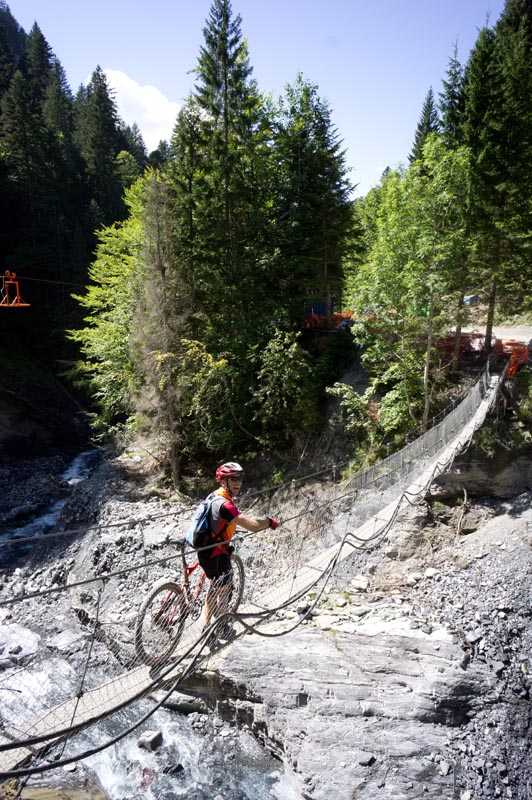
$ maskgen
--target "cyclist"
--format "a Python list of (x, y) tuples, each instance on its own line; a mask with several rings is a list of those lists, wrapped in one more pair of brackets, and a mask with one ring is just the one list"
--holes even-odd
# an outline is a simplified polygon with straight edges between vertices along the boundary
[[(204, 628), (208, 627), (213, 614), (219, 616), (227, 612), (232, 591), (232, 574), (230, 560), (231, 549), (229, 543), (239, 525), (249, 532), (258, 532), (269, 528), (276, 529), (279, 523), (274, 518), (268, 517), (257, 519), (240, 513), (235, 503), (241, 491), (244, 478), (244, 469), (237, 462), (226, 462), (217, 469), (215, 477), (220, 486), (213, 494), (214, 498), (211, 507), (211, 533), (213, 541), (219, 543), (214, 547), (198, 551), (199, 562), (210, 581), (204, 611)], [(226, 630), (218, 636), (225, 639), (232, 632), (226, 625)]]

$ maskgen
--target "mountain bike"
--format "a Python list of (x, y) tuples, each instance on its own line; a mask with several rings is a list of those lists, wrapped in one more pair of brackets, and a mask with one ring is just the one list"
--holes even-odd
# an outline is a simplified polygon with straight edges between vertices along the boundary
[[(163, 578), (155, 583), (139, 608), (135, 626), (135, 648), (138, 658), (147, 665), (154, 666), (160, 665), (170, 657), (180, 640), (187, 621), (191, 624), (201, 616), (209, 582), (197, 559), (192, 563), (187, 563), (187, 540), (178, 540), (181, 551), (183, 574), (183, 583), (167, 578)], [(229, 586), (229, 599), (224, 613), (235, 613), (240, 604), (244, 589), (244, 569), (242, 561), (238, 555), (231, 553), (232, 580)]]

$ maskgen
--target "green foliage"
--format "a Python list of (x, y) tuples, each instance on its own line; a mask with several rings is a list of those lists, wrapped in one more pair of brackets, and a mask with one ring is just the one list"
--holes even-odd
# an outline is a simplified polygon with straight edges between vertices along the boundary
[(277, 283), (289, 321), (299, 321), (304, 311), (304, 304), (318, 300), (327, 302), (327, 307), (331, 308), (331, 298), (340, 298), (342, 261), (352, 220), (349, 196), (350, 187), (344, 153), (337, 133), (332, 124), (329, 105), (318, 96), (318, 87), (298, 75), (294, 84), (287, 86), (281, 102), (275, 132), (275, 150), (276, 160), (274, 209), (277, 251)]
[(70, 375), (76, 383), (89, 386), (93, 397), (100, 411), (99, 424), (104, 427), (119, 418), (128, 417), (133, 411), (132, 399), (140, 386), (141, 380), (135, 369), (131, 356), (129, 344), (135, 305), (135, 279), (143, 244), (143, 233), (138, 214), (143, 201), (143, 184), (139, 181), (128, 194), (128, 202), (133, 215), (125, 222), (114, 225), (101, 231), (95, 260), (90, 269), (91, 282), (85, 295), (75, 295), (77, 300), (86, 312), (85, 327), (69, 332), (70, 338), (79, 344), (84, 359), (77, 362)]
[(123, 216), (125, 209), (121, 198), (122, 188), (115, 167), (115, 159), (120, 149), (120, 126), (116, 104), (111, 94), (106, 77), (101, 68), (97, 67), (93, 73), (87, 87), (82, 87), (75, 100), (74, 137), (84, 162), (86, 177), (89, 183), (92, 199), (99, 210), (101, 222), (106, 225)]
[(294, 431), (309, 431), (316, 425), (316, 395), (309, 358), (298, 342), (298, 334), (277, 330), (263, 349), (255, 354), (255, 359), (258, 363), (257, 378), (257, 386), (252, 400), (255, 410), (254, 419), (260, 423), (261, 429), (260, 439), (266, 444), (287, 444), (293, 437)]
[(205, 345), (199, 341), (180, 339), (178, 347), (174, 353), (155, 353), (159, 382), (159, 388), (163, 391), (170, 386), (177, 405), (173, 410), (174, 417), (186, 430), (186, 434), (180, 441), (185, 453), (195, 458), (201, 458), (201, 453), (216, 452), (232, 445), (228, 431), (231, 426), (229, 403), (231, 403), (231, 377), (228, 362), (223, 358), (217, 359), (207, 352)]
[(385, 454), (382, 439), (383, 434), (378, 422), (378, 405), (376, 400), (374, 387), (371, 386), (362, 394), (350, 385), (338, 382), (326, 390), (327, 394), (338, 399), (346, 432), (350, 434), (350, 451), (343, 454), (352, 458), (350, 469), (356, 471), (378, 460)]
[(522, 437), (529, 441), (532, 439), (532, 371), (529, 367), (520, 369), (512, 380), (512, 399), (513, 401), (511, 406), (513, 415), (518, 424)]
[(360, 394), (351, 386), (347, 384), (338, 382), (334, 386), (327, 388), (327, 394), (333, 397), (339, 398), (341, 407), (343, 408), (346, 414), (346, 430), (356, 435), (357, 443), (364, 437), (368, 420), (370, 417), (370, 402), (372, 401), (374, 393), (373, 388), (368, 389), (364, 394)]
[(463, 133), (462, 128), (465, 99), (464, 92), (464, 80), (463, 69), (457, 57), (457, 47), (456, 44), (447, 69), (447, 79), (443, 79), (443, 92), (439, 94), (440, 100), (439, 108), (441, 117), (441, 133), (445, 145), (452, 148), (463, 144)]
[(437, 134), (440, 129), (440, 122), (432, 88), (430, 88), (427, 94), (423, 104), (421, 115), (416, 131), (412, 151), (409, 157), (410, 164), (423, 158), (423, 149), (428, 138), (433, 134)]
[(138, 163), (132, 154), (124, 150), (122, 150), (116, 157), (115, 161), (116, 167), (116, 173), (119, 179), (120, 183), (124, 189), (129, 187), (141, 176), (141, 170)]
[[(432, 400), (441, 384), (442, 376), (436, 349), (437, 340), (444, 334), (449, 323), (449, 303), (461, 295), (468, 253), (465, 225), (468, 197), (469, 155), (466, 148), (446, 149), (438, 136), (428, 136), (422, 155), (407, 171), (388, 172), (379, 189), (358, 211), (359, 218), (367, 227), (367, 253), (351, 279), (352, 293), (351, 300), (359, 312), (360, 322), (354, 329), (355, 338), (363, 348), (363, 364), (370, 373), (375, 391), (381, 399), (378, 421), (384, 439), (396, 439), (418, 424), (425, 430), (430, 416)], [(365, 223), (371, 211), (370, 224)]]

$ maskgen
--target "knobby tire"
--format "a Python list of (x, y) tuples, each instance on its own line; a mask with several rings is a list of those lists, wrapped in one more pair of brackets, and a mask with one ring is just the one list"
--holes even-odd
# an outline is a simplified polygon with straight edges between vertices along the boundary
[(244, 568), (241, 558), (236, 554), (231, 554), (230, 560), (233, 574), (233, 591), (229, 607), (229, 611), (234, 614), (237, 610), (241, 602), (243, 595), (245, 583)]
[(139, 609), (135, 627), (135, 648), (138, 658), (144, 663), (151, 666), (156, 666), (165, 662), (176, 648), (182, 634), (187, 614), (187, 604), (183, 587), (173, 581), (167, 579), (163, 579), (155, 584)]

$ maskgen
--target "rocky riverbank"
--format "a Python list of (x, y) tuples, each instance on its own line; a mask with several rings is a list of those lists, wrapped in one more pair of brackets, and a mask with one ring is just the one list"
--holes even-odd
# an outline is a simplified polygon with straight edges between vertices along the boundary
[[(451, 489), (438, 489), (430, 501), (412, 509), (399, 520), (382, 546), (364, 555), (358, 554), (338, 572), (319, 606), (293, 633), (280, 637), (245, 636), (212, 658), (207, 668), (193, 678), (188, 688), (204, 699), (205, 709), (195, 710), (189, 721), (199, 729), (213, 729), (208, 720), (222, 719), (224, 730), (247, 730), (286, 763), (300, 785), (301, 797), (317, 800), (426, 798), (473, 800), (496, 797), (525, 799), (531, 797), (529, 740), (530, 640), (532, 515), (527, 470), (521, 470), (522, 482), (514, 486), (520, 494), (506, 499), (487, 497), (478, 498), (465, 504), (450, 499)], [(92, 480), (71, 489), (60, 527), (98, 522), (106, 523), (105, 547), (99, 546), (94, 529), (79, 545), (77, 564), (107, 558), (115, 569), (130, 566), (140, 553), (135, 521), (188, 507), (175, 497), (162, 498), (144, 485), (133, 464), (122, 460), (103, 464)], [(75, 567), (58, 552), (32, 580), (67, 574)], [(166, 527), (144, 528), (144, 547), (157, 553), (172, 532)], [(13, 593), (22, 575), (4, 571), (2, 595)], [(280, 519), (290, 516), (290, 497), (278, 512)], [(27, 616), (44, 624), (46, 608)], [(129, 612), (125, 604), (113, 612), (126, 619)], [(118, 637), (126, 650), (128, 633), (124, 627)], [(284, 612), (298, 622), (298, 608)], [(172, 743), (162, 741), (161, 760)], [(495, 486), (490, 472), (484, 492)], [(117, 666), (111, 650), (106, 659)], [(105, 643), (101, 643), (101, 659), (104, 664)]]

